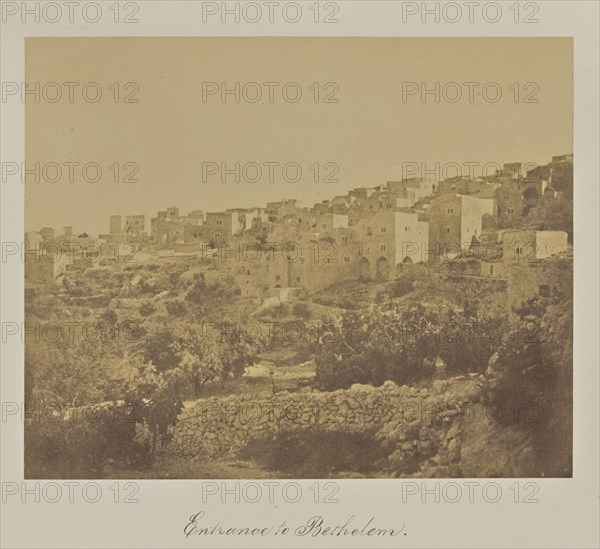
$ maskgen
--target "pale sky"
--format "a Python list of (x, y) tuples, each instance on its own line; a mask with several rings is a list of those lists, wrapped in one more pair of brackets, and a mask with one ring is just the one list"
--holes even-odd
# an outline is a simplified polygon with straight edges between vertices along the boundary
[[(374, 186), (402, 177), (402, 162), (426, 163), (431, 168), (451, 162), (523, 162), (548, 163), (552, 156), (573, 152), (573, 54), (571, 38), (488, 39), (342, 38), (30, 38), (26, 40), (26, 79), (29, 84), (59, 82), (64, 98), (56, 102), (26, 102), (26, 163), (98, 162), (104, 171), (100, 183), (87, 183), (75, 167), (76, 182), (69, 184), (67, 166), (59, 183), (27, 181), (26, 188), (26, 230), (72, 225), (93, 235), (108, 231), (109, 214), (146, 214), (148, 218), (169, 206), (179, 206), (183, 214), (194, 209), (217, 211), (235, 207), (265, 206), (265, 202), (297, 197), (303, 207), (345, 193), (356, 186)], [(276, 182), (269, 182), (265, 165), (260, 182), (221, 183), (216, 175), (202, 182), (202, 164), (206, 163), (297, 162), (304, 172), (299, 183), (285, 182), (276, 167)], [(265, 101), (235, 103), (231, 95), (224, 104), (217, 94), (202, 102), (202, 89), (205, 82), (235, 84), (260, 83)], [(435, 101), (432, 95), (423, 103), (418, 93), (403, 100), (402, 89), (407, 81), (429, 86), (457, 82), (463, 94), (459, 102)], [(139, 165), (138, 184), (114, 183), (110, 166), (118, 163), (122, 171), (126, 161)], [(315, 162), (322, 168), (328, 161), (339, 165), (338, 183), (313, 182)], [(96, 81), (104, 92), (101, 100), (93, 103), (81, 100), (82, 84)], [(294, 104), (283, 100), (281, 90), (286, 82), (296, 82), (302, 90), (302, 98)], [(494, 82), (502, 89), (502, 98), (494, 104), (480, 96), (484, 84)], [(136, 82), (138, 103), (122, 103), (126, 82)], [(338, 103), (322, 103), (327, 81), (336, 83)], [(79, 82), (72, 104), (64, 82)], [(269, 88), (262, 82), (278, 82), (272, 104), (268, 101)], [(478, 83), (473, 103), (464, 82)], [(110, 86), (117, 82), (122, 91), (117, 104)], [(319, 103), (314, 102), (314, 82), (320, 83)], [(525, 97), (533, 91), (538, 103), (524, 103)], [(447, 87), (448, 97), (453, 100), (456, 88)], [(515, 82), (521, 90), (515, 103)], [(250, 99), (257, 89), (246, 88)], [(489, 99), (494, 97), (494, 87), (489, 87)]]

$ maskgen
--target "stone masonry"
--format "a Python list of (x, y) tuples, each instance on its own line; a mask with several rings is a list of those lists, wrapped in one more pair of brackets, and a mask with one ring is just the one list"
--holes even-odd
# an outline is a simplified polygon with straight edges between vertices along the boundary
[(390, 451), (389, 461), (400, 469), (409, 462), (422, 462), (434, 456), (435, 466), (447, 466), (460, 461), (460, 438), (461, 424), (469, 418), (468, 408), (478, 401), (482, 385), (482, 376), (472, 376), (434, 382), (430, 390), (404, 386), (400, 387), (389, 381), (380, 387), (356, 384), (349, 389), (332, 392), (321, 392), (306, 388), (297, 393), (263, 393), (256, 395), (233, 395), (226, 398), (200, 399), (184, 410), (172, 432), (172, 439), (167, 448), (168, 454), (191, 458), (208, 459), (228, 456), (233, 457), (251, 440), (274, 436), (280, 431), (299, 430), (317, 427), (325, 430), (351, 433), (370, 432)]

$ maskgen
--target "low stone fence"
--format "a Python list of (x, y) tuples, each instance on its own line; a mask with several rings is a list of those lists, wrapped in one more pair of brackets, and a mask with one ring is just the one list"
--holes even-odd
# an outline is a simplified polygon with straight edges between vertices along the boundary
[(482, 376), (473, 376), (434, 381), (430, 390), (398, 385), (390, 381), (378, 388), (368, 385), (353, 385), (350, 389), (331, 392), (321, 392), (306, 388), (296, 393), (283, 392), (274, 394), (238, 395), (221, 398), (202, 399), (185, 408), (172, 432), (172, 439), (167, 452), (183, 457), (212, 458), (225, 455), (234, 456), (252, 439), (261, 439), (285, 431), (318, 428), (328, 431), (372, 433), (390, 452), (390, 458), (399, 465), (406, 461), (436, 456), (436, 465), (448, 465), (460, 460), (460, 443), (459, 436), (461, 425), (468, 417), (468, 408), (478, 401), (482, 388)]

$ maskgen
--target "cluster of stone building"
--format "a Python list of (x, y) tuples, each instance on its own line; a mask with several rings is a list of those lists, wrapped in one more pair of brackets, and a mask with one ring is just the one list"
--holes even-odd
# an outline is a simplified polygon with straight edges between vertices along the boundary
[[(243, 296), (265, 297), (271, 289), (296, 287), (317, 290), (341, 280), (391, 278), (407, 263), (428, 263), (454, 259), (484, 249), (492, 264), (499, 256), (504, 263), (534, 261), (566, 252), (568, 244), (566, 231), (515, 230), (529, 211), (545, 201), (573, 199), (573, 156), (554, 156), (551, 163), (523, 173), (521, 163), (508, 164), (493, 177), (470, 178), (459, 177), (435, 183), (421, 178), (392, 181), (374, 188), (360, 187), (309, 208), (301, 206), (293, 199), (267, 203), (265, 208), (235, 208), (220, 212), (193, 211), (183, 216), (175, 206), (160, 212), (151, 221), (148, 233), (145, 215), (111, 216), (108, 233), (93, 239), (84, 233), (77, 235), (68, 227), (64, 235), (56, 236), (51, 228), (26, 235), (26, 279), (30, 282), (49, 282), (69, 270), (99, 266), (124, 265), (134, 250), (137, 262), (145, 252), (151, 257), (194, 255), (211, 266), (204, 275), (221, 279), (230, 274)], [(40, 255), (60, 257), (61, 261), (40, 261)], [(493, 270), (486, 267), (485, 276), (494, 276)]]

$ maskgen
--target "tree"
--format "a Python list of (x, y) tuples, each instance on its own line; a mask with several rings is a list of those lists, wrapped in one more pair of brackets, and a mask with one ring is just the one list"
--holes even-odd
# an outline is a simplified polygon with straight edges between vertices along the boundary
[(156, 311), (156, 307), (150, 302), (145, 302), (140, 306), (139, 311), (140, 315), (146, 317), (150, 316), (151, 315)]
[(238, 377), (244, 374), (246, 367), (251, 366), (255, 361), (258, 354), (267, 348), (268, 338), (262, 334), (262, 331), (258, 334), (241, 329), (239, 330), (222, 334), (221, 339), (223, 343), (221, 347), (222, 355), (222, 367), (221, 377), (224, 382), (231, 375)]
[(146, 424), (151, 434), (151, 451), (154, 456), (159, 437), (164, 442), (170, 426), (175, 424), (178, 416), (183, 407), (183, 396), (187, 389), (187, 382), (183, 370), (178, 368), (161, 372), (159, 372), (153, 364), (142, 363), (139, 368), (137, 374), (130, 380), (125, 396), (127, 404), (136, 412), (136, 419), (138, 423)]
[(218, 340), (218, 336), (214, 330), (207, 330), (203, 331), (193, 326), (187, 326), (177, 330), (175, 334), (175, 340), (172, 347), (179, 361), (179, 365), (182, 371), (186, 375), (196, 397), (200, 395), (206, 383), (220, 377), (223, 371), (223, 355), (224, 351)]
[(451, 374), (483, 373), (487, 367), (489, 360), (501, 342), (506, 324), (500, 319), (486, 319), (473, 310), (466, 309), (463, 313), (450, 312), (448, 323), (443, 326), (440, 332), (440, 341), (439, 354)]
[(534, 426), (542, 432), (546, 426), (553, 422), (559, 423), (569, 415), (572, 399), (572, 301), (569, 300), (560, 304), (549, 306), (541, 312), (538, 301), (530, 302), (531, 308), (524, 304), (519, 308), (523, 324), (515, 331), (506, 336), (497, 351), (490, 360), (486, 375), (490, 389), (491, 397), (503, 412), (502, 418), (507, 421), (515, 418), (508, 410), (529, 408), (530, 414), (517, 423), (523, 427)]
[(102, 320), (102, 321), (110, 325), (112, 325), (116, 324), (118, 320), (118, 316), (116, 312), (114, 310), (110, 309), (99, 315)]
[(297, 317), (307, 320), (311, 318), (311, 312), (310, 308), (308, 304), (304, 302), (297, 302), (292, 308), (292, 314)]
[(181, 301), (175, 300), (165, 302), (165, 307), (168, 313), (173, 316), (181, 318), (185, 316), (187, 309), (185, 303)]
[(368, 383), (379, 386), (388, 379), (400, 384), (411, 383), (433, 375), (438, 349), (437, 332), (439, 324), (437, 313), (417, 304), (404, 310), (394, 303), (389, 302), (372, 308), (366, 313), (348, 312), (341, 316), (332, 318), (329, 323), (329, 330), (321, 337), (319, 350), (316, 357), (316, 377), (319, 384), (327, 390), (346, 388), (355, 383)]
[(142, 355), (145, 362), (153, 364), (159, 373), (179, 367), (180, 357), (176, 348), (176, 337), (172, 328), (165, 326), (151, 329), (143, 340), (139, 343), (138, 348)]
[(130, 343), (105, 329), (99, 333), (81, 331), (76, 326), (71, 333), (67, 331), (68, 327), (63, 325), (63, 336), (56, 341), (50, 341), (41, 337), (27, 338), (25, 346), (26, 398), (37, 403), (50, 401), (59, 406), (79, 406), (103, 401), (119, 397), (123, 381), (123, 359), (129, 354)]

